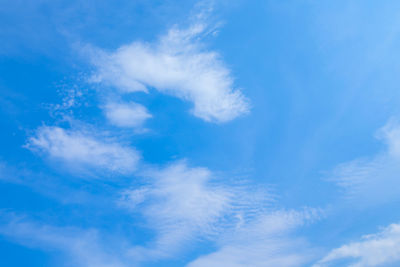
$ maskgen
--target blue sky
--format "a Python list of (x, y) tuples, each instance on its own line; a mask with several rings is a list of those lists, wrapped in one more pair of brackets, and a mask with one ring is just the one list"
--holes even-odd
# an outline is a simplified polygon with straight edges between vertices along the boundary
[(106, 267), (175, 266), (199, 267), (290, 266), (397, 266), (400, 262), (400, 179), (400, 97), (399, 84), (400, 4), (396, 1), (245, 1), (241, 0), (173, 1), (90, 1), (3, 1), (0, 10), (0, 189), (0, 266), (61, 266)]

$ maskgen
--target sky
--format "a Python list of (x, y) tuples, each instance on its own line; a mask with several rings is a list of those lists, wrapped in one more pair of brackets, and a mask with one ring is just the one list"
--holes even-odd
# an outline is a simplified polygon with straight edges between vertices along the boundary
[(303, 0), (230, 0), (115, 0), (70, 0), (0, 1), (0, 266), (159, 267), (269, 267), (398, 266), (400, 262), (400, 126), (400, 94), (399, 85), (400, 59), (400, 1), (345, 0), (325, 1)]

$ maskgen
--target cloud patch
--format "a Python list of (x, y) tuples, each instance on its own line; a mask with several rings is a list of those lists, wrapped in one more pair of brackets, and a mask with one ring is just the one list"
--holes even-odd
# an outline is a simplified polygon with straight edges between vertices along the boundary
[(162, 169), (152, 170), (147, 173), (148, 185), (125, 191), (120, 203), (132, 211), (143, 215), (147, 222), (148, 227), (156, 231), (155, 239), (146, 246), (139, 246), (131, 249), (131, 257), (144, 261), (149, 259), (170, 258), (187, 250), (193, 242), (210, 242), (219, 249), (216, 252), (200, 257), (189, 264), (190, 267), (207, 266), (300, 266), (310, 258), (312, 253), (305, 241), (290, 236), (291, 231), (305, 222), (319, 218), (320, 212), (312, 209), (305, 209), (301, 211), (273, 211), (268, 207), (272, 200), (266, 191), (259, 191), (249, 188), (233, 185), (221, 184), (214, 180), (215, 175), (206, 168), (190, 168), (185, 161), (173, 163)]
[(235, 267), (245, 267), (250, 266), (254, 267), (275, 266), (289, 267), (302, 266), (312, 259), (314, 253), (306, 242), (299, 238), (293, 238), (290, 234), (295, 228), (301, 226), (305, 221), (313, 220), (319, 216), (316, 210), (309, 209), (302, 211), (278, 211), (263, 214), (252, 220), (243, 224), (239, 225), (224, 238), (220, 242), (220, 248), (215, 252), (207, 255), (201, 256), (187, 265), (187, 267), (201, 267), (205, 266), (212, 267), (226, 266)]
[(233, 194), (232, 190), (226, 187), (216, 185), (212, 183), (213, 174), (206, 168), (189, 168), (184, 161), (169, 165), (165, 168), (151, 171), (146, 174), (150, 180), (148, 185), (143, 187), (124, 191), (123, 196), (120, 203), (131, 210), (142, 214), (148, 222), (149, 227), (156, 230), (157, 234), (156, 240), (147, 248), (138, 248), (131, 253), (137, 254), (137, 257), (149, 258), (160, 257), (170, 257), (182, 249), (184, 244), (191, 240), (202, 237), (206, 239), (216, 233), (217, 229), (223, 217), (232, 211), (233, 199), (232, 201)]
[(126, 147), (114, 142), (108, 142), (101, 140), (82, 131), (74, 130), (68, 130), (58, 127), (43, 126), (37, 130), (36, 135), (30, 138), (26, 146), (30, 150), (45, 154), (51, 159), (60, 161), (72, 167), (79, 168), (93, 168), (123, 174), (132, 173), (137, 167), (140, 156), (134, 149)]
[(126, 128), (137, 128), (143, 126), (144, 122), (148, 119), (152, 117), (151, 115), (144, 106), (133, 102), (127, 103), (118, 103), (112, 102), (104, 105), (104, 111), (106, 116), (110, 123), (116, 126)]
[(368, 235), (363, 237), (362, 241), (349, 243), (333, 250), (326, 256), (313, 266), (315, 267), (332, 266), (332, 263), (339, 260), (350, 260), (349, 267), (363, 267), (386, 266), (389, 264), (400, 263), (400, 224), (391, 224), (380, 232), (376, 234)]

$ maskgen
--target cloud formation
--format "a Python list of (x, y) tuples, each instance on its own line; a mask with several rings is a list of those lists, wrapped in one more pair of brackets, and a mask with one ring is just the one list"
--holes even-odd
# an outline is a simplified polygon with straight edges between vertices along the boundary
[(147, 173), (150, 180), (148, 185), (143, 187), (124, 191), (121, 204), (133, 211), (141, 213), (146, 219), (150, 228), (156, 230), (157, 234), (155, 242), (148, 248), (141, 248), (136, 252), (131, 252), (142, 255), (140, 257), (170, 257), (183, 248), (183, 245), (192, 240), (200, 237), (206, 239), (211, 235), (215, 234), (220, 223), (224, 216), (232, 212), (233, 200), (233, 190), (224, 186), (213, 184), (211, 180), (213, 176), (211, 172), (205, 168), (191, 168), (187, 166), (185, 162), (178, 162), (159, 170), (153, 170)]
[(199, 38), (206, 33), (206, 27), (201, 23), (197, 23), (184, 30), (175, 27), (170, 29), (166, 35), (162, 36), (154, 43), (146, 43), (137, 41), (130, 44), (122, 46), (115, 51), (109, 52), (98, 49), (92, 49), (92, 63), (95, 67), (96, 71), (91, 80), (95, 82), (115, 87), (120, 93), (137, 92), (147, 92), (149, 88), (154, 88), (163, 93), (177, 97), (183, 100), (192, 102), (194, 106), (191, 112), (196, 116), (206, 121), (219, 122), (229, 121), (248, 111), (249, 107), (248, 102), (240, 91), (234, 87), (233, 78), (229, 70), (222, 61), (218, 53), (205, 50), (203, 45), (199, 43)]
[(307, 209), (303, 211), (278, 211), (261, 215), (249, 221), (239, 225), (232, 231), (228, 232), (228, 235), (220, 241), (220, 248), (215, 252), (198, 258), (187, 265), (189, 267), (201, 267), (205, 266), (212, 267), (226, 266), (235, 267), (243, 267), (250, 266), (254, 267), (275, 266), (289, 267), (302, 266), (310, 260), (313, 256), (313, 252), (305, 241), (299, 238), (292, 238), (289, 233), (307, 221), (314, 220), (319, 216), (317, 210)]
[[(305, 209), (301, 211), (270, 211), (269, 204), (272, 198), (264, 191), (258, 191), (254, 189), (218, 183), (214, 180), (214, 174), (205, 168), (190, 168), (183, 160), (160, 169), (147, 172), (148, 182), (146, 186), (125, 191), (120, 203), (131, 210), (143, 215), (147, 222), (148, 227), (156, 231), (156, 238), (146, 246), (135, 247), (131, 251), (132, 258), (145, 261), (149, 259), (162, 258), (170, 258), (187, 250), (194, 241), (211, 242), (219, 247), (216, 252), (201, 257), (187, 265), (193, 267), (202, 266), (273, 266), (300, 266), (310, 259), (312, 253), (305, 241), (298, 238), (292, 238), (291, 231), (305, 222), (318, 218), (319, 211), (311, 209)], [(298, 249), (299, 246), (305, 249)]]
[(400, 224), (391, 224), (380, 232), (375, 234), (364, 236), (362, 241), (347, 244), (333, 250), (316, 264), (313, 267), (333, 266), (331, 264), (338, 260), (346, 259), (351, 261), (348, 266), (351, 267), (363, 267), (386, 266), (400, 261)]
[[(133, 217), (146, 222), (146, 229), (138, 227), (136, 234), (140, 236), (143, 230), (151, 236), (132, 245), (126, 240), (120, 240), (119, 252), (100, 237), (108, 229), (98, 230), (69, 228), (29, 222), (12, 222), (5, 227), (3, 234), (24, 244), (31, 244), (42, 249), (53, 248), (62, 251), (79, 266), (135, 266), (153, 260), (177, 257), (187, 251), (193, 243), (207, 242), (218, 248), (215, 252), (200, 257), (189, 263), (190, 267), (229, 265), (233, 267), (242, 266), (300, 266), (309, 261), (312, 253), (305, 241), (291, 235), (296, 228), (318, 216), (316, 210), (290, 211), (269, 209), (270, 196), (264, 191), (235, 185), (215, 179), (214, 174), (206, 168), (190, 167), (183, 161), (173, 163), (161, 168), (153, 166), (138, 166), (139, 154), (134, 148), (120, 144), (121, 137), (112, 126), (107, 136), (113, 136), (112, 140), (101, 137), (93, 131), (85, 131), (80, 128), (65, 129), (55, 126), (42, 126), (28, 141), (27, 148), (80, 170), (86, 169), (125, 175), (134, 173), (141, 176), (132, 183), (132, 188), (127, 189), (127, 182), (118, 186), (122, 196), (118, 203), (132, 212)], [(99, 49), (91, 49), (91, 59), (96, 71), (90, 81), (102, 84), (101, 88), (112, 87), (111, 91), (98, 93), (104, 106), (98, 103), (108, 121), (115, 126), (126, 128), (140, 128), (151, 116), (146, 107), (134, 102), (124, 102), (126, 94), (155, 90), (193, 103), (192, 113), (203, 120), (213, 122), (227, 122), (249, 111), (249, 103), (240, 90), (234, 86), (234, 78), (218, 53), (206, 49), (199, 39), (208, 34), (206, 25), (196, 22), (186, 29), (174, 27), (154, 43), (134, 42), (110, 52)], [(82, 93), (78, 90), (69, 92), (62, 105), (53, 106), (55, 111), (62, 111), (77, 107)], [(107, 192), (101, 192), (99, 197), (104, 197)], [(142, 181), (144, 186), (138, 186)]]
[(30, 149), (44, 154), (51, 159), (61, 161), (73, 167), (80, 168), (97, 168), (108, 171), (125, 174), (133, 172), (136, 168), (139, 160), (139, 154), (132, 148), (126, 147), (114, 142), (108, 142), (101, 140), (82, 131), (76, 130), (66, 130), (62, 128), (54, 126), (54, 127), (45, 126), (38, 129), (35, 136), (29, 138), (26, 147)]
[(333, 180), (341, 187), (345, 190), (346, 197), (352, 200), (357, 200), (357, 203), (372, 205), (380, 204), (389, 201), (399, 199), (400, 193), (400, 182), (398, 174), (400, 173), (400, 127), (397, 122), (391, 121), (386, 126), (379, 130), (377, 136), (386, 143), (386, 150), (377, 154), (371, 158), (359, 159), (343, 164), (336, 168), (333, 175)]

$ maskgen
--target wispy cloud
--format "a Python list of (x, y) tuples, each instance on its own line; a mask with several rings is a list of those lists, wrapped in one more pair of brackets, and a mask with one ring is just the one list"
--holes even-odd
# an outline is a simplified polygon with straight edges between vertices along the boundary
[(51, 159), (60, 161), (70, 166), (78, 169), (93, 168), (125, 174), (130, 173), (136, 169), (139, 159), (139, 155), (137, 151), (131, 148), (123, 146), (117, 143), (104, 141), (84, 131), (74, 130), (68, 130), (58, 127), (43, 126), (37, 130), (36, 135), (28, 139), (26, 147), (33, 151), (42, 153)]
[(6, 216), (10, 221), (6, 223), (2, 222), (0, 226), (0, 234), (13, 241), (23, 245), (48, 251), (55, 251), (60, 252), (65, 256), (60, 261), (58, 266), (104, 267), (117, 267), (134, 266), (131, 264), (127, 265), (123, 256), (123, 249), (121, 249), (122, 242), (118, 244), (103, 246), (106, 242), (101, 238), (97, 230), (94, 229), (84, 230), (72, 227), (58, 227), (46, 225), (29, 220), (25, 218), (19, 218), (14, 215), (6, 214), (2, 213), (3, 220)]
[(220, 122), (229, 121), (248, 111), (249, 107), (248, 102), (240, 91), (234, 87), (234, 80), (230, 71), (223, 62), (218, 53), (206, 50), (199, 40), (207, 33), (207, 26), (201, 22), (197, 22), (186, 29), (173, 28), (169, 30), (167, 34), (162, 36), (154, 43), (146, 43), (137, 41), (127, 45), (122, 46), (115, 51), (109, 52), (98, 49), (91, 49), (92, 56), (91, 60), (96, 69), (91, 81), (101, 83), (115, 87), (122, 93), (143, 91), (147, 92), (149, 87), (184, 100), (192, 102), (194, 106), (192, 110), (194, 115), (207, 121)]
[[(189, 251), (191, 246), (200, 242), (208, 242), (218, 248), (216, 252), (200, 257), (187, 266), (220, 266), (224, 263), (230, 266), (263, 266), (267, 265), (286, 266), (300, 266), (314, 255), (304, 240), (290, 235), (296, 228), (319, 217), (319, 210), (307, 209), (299, 211), (271, 211), (271, 196), (263, 190), (258, 191), (244, 186), (237, 186), (221, 183), (209, 169), (189, 167), (185, 161), (180, 161), (159, 169), (152, 168), (144, 174), (146, 185), (122, 191), (119, 203), (133, 213), (141, 215), (145, 220), (147, 230), (154, 231), (154, 238), (141, 243), (131, 244), (132, 240), (126, 240), (116, 237), (111, 240), (105, 239), (105, 230), (83, 229), (72, 227), (56, 227), (22, 218), (3, 216), (3, 221), (0, 227), (0, 234), (15, 242), (43, 250), (55, 250), (63, 253), (71, 266), (119, 266), (143, 266), (147, 262), (176, 257)], [(136, 231), (141, 231), (143, 226), (139, 223)]]
[(343, 164), (336, 168), (333, 175), (333, 180), (341, 187), (345, 190), (346, 197), (352, 200), (356, 200), (360, 204), (374, 205), (398, 199), (400, 195), (400, 183), (398, 177), (400, 170), (400, 127), (398, 123), (393, 120), (386, 125), (386, 126), (379, 130), (377, 136), (385, 142), (387, 146), (386, 150), (377, 154), (371, 158), (359, 159)]
[(368, 235), (363, 237), (362, 241), (349, 243), (333, 250), (316, 264), (313, 267), (333, 266), (331, 264), (338, 260), (349, 260), (348, 266), (353, 267), (382, 266), (386, 266), (400, 261), (400, 224), (391, 224), (380, 232), (376, 234)]
[(183, 248), (184, 245), (197, 238), (206, 238), (216, 233), (219, 224), (225, 215), (232, 211), (233, 199), (233, 191), (228, 187), (214, 184), (211, 180), (213, 176), (211, 172), (205, 168), (190, 168), (183, 162), (178, 162), (159, 170), (152, 170), (145, 175), (150, 179), (148, 185), (143, 187), (125, 191), (121, 200), (121, 204), (134, 211), (141, 213), (147, 220), (150, 228), (156, 230), (157, 234), (156, 240), (152, 243), (149, 243), (149, 248), (139, 248), (132, 252), (143, 258), (150, 257), (172, 257)]
[[(306, 242), (290, 236), (291, 230), (307, 221), (315, 220), (320, 214), (318, 210), (306, 209), (302, 211), (272, 211), (270, 207), (272, 200), (271, 196), (264, 190), (259, 190), (217, 182), (213, 173), (205, 168), (190, 168), (185, 161), (170, 164), (165, 168), (148, 172), (148, 185), (143, 187), (125, 191), (120, 203), (134, 212), (142, 214), (146, 219), (148, 227), (156, 231), (156, 238), (146, 246), (135, 247), (131, 251), (131, 256), (139, 260), (174, 257), (180, 254), (194, 242), (202, 240), (216, 244), (219, 248), (217, 252), (200, 258), (189, 264), (189, 266), (218, 266), (222, 264), (230, 266), (264, 266), (268, 264), (279, 266), (299, 266), (309, 259), (312, 253), (307, 247)], [(305, 250), (297, 249), (301, 245)]]
[(280, 266), (284, 267), (295, 266), (302, 266), (314, 257), (314, 253), (303, 239), (291, 236), (290, 233), (297, 227), (301, 226), (304, 222), (316, 219), (319, 215), (317, 210), (307, 209), (303, 211), (280, 211), (272, 212), (259, 216), (248, 222), (238, 226), (220, 241), (220, 249), (213, 253), (200, 257), (187, 265), (190, 267), (199, 267), (206, 266), (213, 267), (224, 266), (239, 267), (252, 266), (256, 267), (273, 266)]

